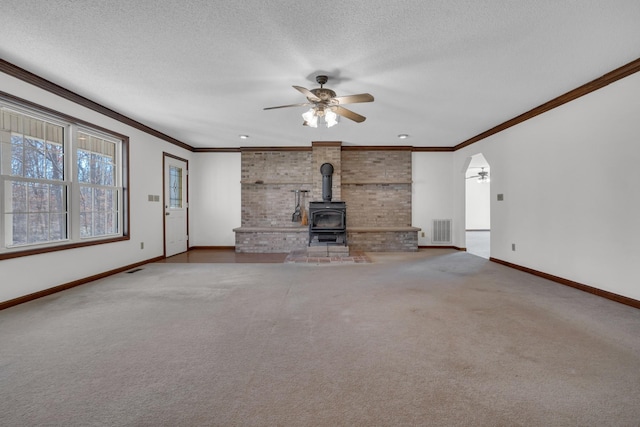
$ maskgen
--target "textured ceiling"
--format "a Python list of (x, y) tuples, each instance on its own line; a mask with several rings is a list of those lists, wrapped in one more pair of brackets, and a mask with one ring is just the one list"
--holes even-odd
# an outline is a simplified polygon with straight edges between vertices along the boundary
[[(403, 1), (357, 0), (338, 2), (281, 1), (132, 0), (3, 0), (0, 16), (0, 54), (1, 58), (194, 147), (283, 146), (309, 145), (311, 141), (342, 141), (346, 145), (454, 146), (486, 130), (640, 57), (640, 1), (634, 0), (515, 0), (407, 0)], [(343, 118), (333, 129), (302, 127), (302, 107), (264, 111), (263, 107), (306, 102), (292, 85), (314, 88), (316, 74), (327, 74), (330, 79), (326, 86), (341, 95), (369, 92), (376, 98), (374, 103), (350, 105), (352, 110), (368, 118), (360, 125)], [(398, 140), (400, 133), (410, 134), (408, 139)], [(242, 141), (238, 135), (247, 134), (250, 138)]]

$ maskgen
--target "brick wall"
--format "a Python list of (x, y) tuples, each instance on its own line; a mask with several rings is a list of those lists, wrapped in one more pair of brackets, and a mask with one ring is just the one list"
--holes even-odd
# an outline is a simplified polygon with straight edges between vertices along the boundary
[(412, 174), (411, 151), (342, 151), (342, 196), (348, 207), (348, 225), (360, 227), (402, 226), (410, 226), (412, 209), (411, 200), (411, 186)]
[[(348, 231), (349, 247), (356, 250), (381, 251), (417, 251), (417, 232), (404, 229), (389, 231), (375, 230), (376, 227), (411, 227), (411, 152), (407, 150), (343, 150), (340, 142), (314, 142), (311, 150), (295, 151), (242, 150), (242, 214), (241, 223), (243, 230), (236, 232), (236, 252), (285, 252), (306, 247), (309, 235), (300, 223), (291, 221), (295, 206), (295, 196), (292, 190), (309, 190), (302, 199), (304, 209), (308, 209), (308, 202), (322, 200), (322, 177), (319, 169), (323, 163), (331, 163), (334, 168), (332, 192), (332, 201), (345, 201), (347, 205), (347, 226), (362, 228), (358, 231)], [(364, 226), (372, 229), (363, 231)]]
[(342, 180), (345, 182), (403, 182), (410, 183), (412, 178), (412, 162), (411, 151), (407, 150), (356, 151), (352, 150), (347, 150), (342, 152)]
[(380, 231), (378, 232), (348, 232), (348, 242), (350, 249), (359, 251), (378, 252), (406, 252), (417, 251), (418, 247), (418, 239), (416, 231), (400, 231), (388, 232)]
[(312, 151), (273, 151), (257, 152), (242, 152), (242, 163), (241, 226), (264, 227), (276, 227), (295, 226), (300, 224), (291, 221), (295, 206), (295, 195), (292, 190), (311, 190), (313, 181), (312, 175)]
[(327, 163), (333, 164), (334, 172), (332, 176), (332, 201), (342, 201), (341, 186), (341, 163), (342, 159), (341, 152), (341, 144), (332, 142), (315, 142), (313, 145), (313, 168), (312, 172), (313, 184), (313, 192), (312, 190), (310, 201), (322, 201), (322, 176), (320, 171), (322, 164)]
[(399, 226), (411, 226), (411, 184), (353, 184), (347, 185), (343, 184), (343, 199), (347, 204), (347, 226), (368, 227)]

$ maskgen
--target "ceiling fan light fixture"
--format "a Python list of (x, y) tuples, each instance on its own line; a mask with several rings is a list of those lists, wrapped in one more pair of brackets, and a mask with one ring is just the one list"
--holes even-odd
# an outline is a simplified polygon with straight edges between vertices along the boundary
[(324, 125), (328, 128), (333, 126), (338, 123), (338, 118), (337, 114), (329, 109), (314, 107), (302, 114), (304, 121), (303, 125), (315, 128), (317, 128), (319, 122)]
[(490, 183), (490, 181), (489, 172), (485, 171), (484, 168), (485, 167), (480, 168), (482, 169), (481, 172), (478, 173), (479, 177), (478, 176), (477, 182), (483, 184)]
[(302, 114), (304, 121), (303, 125), (316, 128), (317, 126), (318, 118), (316, 114), (316, 112), (314, 108), (309, 109), (309, 110)]
[(273, 107), (266, 107), (265, 110), (312, 105), (311, 109), (302, 114), (304, 121), (302, 125), (317, 128), (319, 122), (324, 127), (333, 127), (340, 121), (339, 117), (344, 117), (357, 123), (365, 122), (365, 117), (346, 108), (342, 105), (358, 103), (371, 102), (375, 100), (371, 94), (365, 93), (343, 96), (337, 96), (333, 90), (322, 87), (328, 80), (328, 76), (322, 75), (316, 77), (316, 81), (320, 84), (320, 88), (310, 89), (294, 85), (293, 88), (303, 94), (306, 98), (308, 102), (303, 103), (284, 105)]
[(337, 114), (330, 110), (326, 110), (324, 116), (325, 121), (328, 128), (333, 126), (337, 124), (338, 122), (338, 118)]

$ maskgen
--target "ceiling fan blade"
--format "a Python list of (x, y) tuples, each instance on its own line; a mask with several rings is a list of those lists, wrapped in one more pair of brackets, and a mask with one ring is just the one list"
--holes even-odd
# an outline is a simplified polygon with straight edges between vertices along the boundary
[(312, 105), (309, 103), (299, 103), (297, 104), (284, 105), (280, 106), (268, 107), (264, 108), (264, 110), (278, 109), (281, 108), (294, 107)]
[(477, 175), (475, 176), (471, 176), (465, 178), (467, 179), (478, 178), (481, 176)]
[(319, 98), (309, 90), (303, 87), (297, 86), (294, 85), (293, 87), (304, 95), (310, 100), (314, 102), (319, 102), (322, 100)]
[(334, 106), (336, 107), (331, 107), (331, 110), (337, 114), (341, 116), (352, 120), (359, 123), (365, 121), (366, 117), (360, 115), (352, 111), (340, 106)]
[(346, 104), (357, 103), (370, 102), (374, 101), (374, 97), (366, 92), (362, 94), (352, 95), (335, 97), (331, 99), (338, 102), (338, 104)]

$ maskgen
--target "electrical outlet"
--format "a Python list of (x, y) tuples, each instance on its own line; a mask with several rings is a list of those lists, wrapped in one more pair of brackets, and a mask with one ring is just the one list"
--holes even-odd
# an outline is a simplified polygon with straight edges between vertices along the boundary
[(512, 251), (516, 251), (516, 244), (514, 243), (512, 243)]
[(144, 242), (141, 242), (140, 244), (140, 248), (141, 250), (144, 249)]
[(423, 230), (421, 233), (421, 237), (425, 238), (423, 237), (425, 237), (425, 233)]

